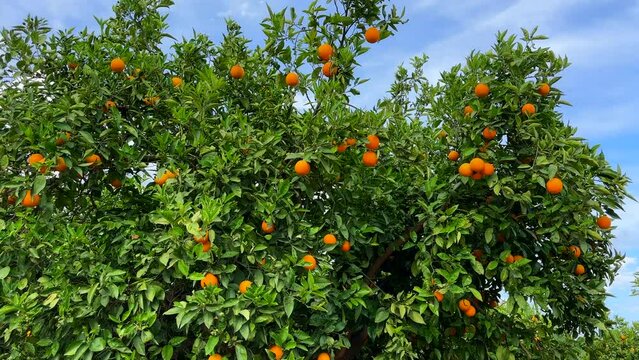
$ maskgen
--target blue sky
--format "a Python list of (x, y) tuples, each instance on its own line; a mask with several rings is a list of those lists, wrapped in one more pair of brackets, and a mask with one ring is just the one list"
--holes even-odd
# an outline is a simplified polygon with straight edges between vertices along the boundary
[[(591, 144), (600, 144), (611, 164), (620, 166), (633, 179), (639, 179), (639, 128), (636, 124), (639, 116), (639, 6), (639, 0), (571, 0), (549, 1), (513, 0), (456, 0), (448, 1), (426, 0), (399, 0), (392, 3), (405, 8), (409, 22), (400, 28), (398, 34), (373, 47), (360, 61), (359, 76), (372, 79), (363, 87), (362, 95), (354, 100), (355, 105), (369, 107), (388, 90), (397, 66), (408, 62), (411, 56), (425, 53), (431, 58), (425, 69), (429, 79), (435, 82), (440, 72), (459, 62), (473, 49), (485, 50), (490, 47), (498, 30), (508, 30), (517, 33), (521, 27), (530, 28), (538, 25), (541, 33), (551, 37), (545, 44), (560, 54), (567, 55), (572, 64), (558, 84), (573, 107), (563, 107), (564, 120), (579, 128), (578, 134), (588, 139)], [(215, 42), (220, 42), (225, 27), (223, 18), (231, 16), (242, 25), (248, 38), (261, 41), (259, 21), (266, 15), (266, 2), (262, 0), (177, 0), (169, 15), (170, 33), (177, 37), (191, 35), (193, 29), (210, 35)], [(97, 29), (92, 15), (103, 18), (110, 16), (113, 0), (29, 0), (29, 1), (0, 1), (0, 27), (9, 27), (18, 24), (28, 14), (45, 17), (53, 28), (86, 27)], [(625, 265), (609, 291), (616, 296), (607, 301), (613, 312), (629, 320), (639, 320), (639, 297), (630, 297), (633, 273), (639, 271), (639, 244), (635, 240), (635, 231), (639, 230), (639, 204), (629, 201), (620, 221), (615, 221), (615, 247), (628, 256)], [(274, 10), (293, 5), (301, 9), (308, 4), (309, 0), (273, 0), (267, 2)], [(639, 198), (639, 184), (631, 184), (630, 192)]]

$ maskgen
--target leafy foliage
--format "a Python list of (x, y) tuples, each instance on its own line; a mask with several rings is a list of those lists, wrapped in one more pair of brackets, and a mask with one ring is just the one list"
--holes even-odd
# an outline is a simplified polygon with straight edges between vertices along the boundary
[[(402, 13), (382, 0), (328, 2), (331, 10), (314, 1), (300, 16), (294, 9), (273, 12), (262, 22), (266, 43), (250, 48), (237, 23), (229, 19), (223, 43), (215, 44), (201, 33), (174, 43), (170, 53), (163, 52), (159, 43), (168, 37), (163, 9), (173, 4), (170, 0), (120, 0), (114, 7), (114, 18), (99, 20), (100, 32), (50, 31), (43, 19), (27, 18), (22, 25), (3, 31), (0, 46), (3, 84), (0, 96), (0, 192), (2, 196), (0, 227), (0, 331), (0, 350), (12, 360), (35, 357), (87, 359), (132, 358), (195, 359), (218, 353), (234, 359), (272, 359), (271, 345), (282, 346), (285, 359), (313, 358), (326, 351), (336, 359), (468, 359), (559, 358), (554, 349), (562, 334), (591, 336), (606, 316), (604, 285), (612, 281), (622, 258), (611, 249), (611, 232), (596, 229), (595, 217), (603, 212), (616, 219), (628, 179), (562, 121), (557, 106), (565, 104), (555, 84), (568, 61), (535, 44), (543, 37), (525, 31), (522, 41), (502, 33), (491, 52), (475, 53), (432, 86), (423, 76), (424, 55), (398, 70), (389, 95), (370, 110), (357, 109), (348, 102), (365, 80), (356, 77), (357, 58), (369, 50), (362, 34), (369, 25), (379, 27), (385, 40), (404, 22)], [(496, 165), (496, 173), (477, 182), (460, 176), (446, 154), (454, 147), (465, 161), (478, 156)], [(337, 75), (324, 79), (316, 50), (323, 43), (332, 43)], [(365, 167), (361, 161), (369, 134), (380, 137), (377, 167)], [(560, 195), (546, 194), (545, 181), (558, 175), (566, 186)], [(43, 197), (35, 209), (19, 205), (28, 189)], [(296, 176), (293, 165), (302, 158), (312, 164), (309, 176)], [(477, 315), (468, 317), (457, 308), (459, 299), (470, 299)], [(480, 100), (472, 92), (478, 81), (490, 85), (490, 96)], [(300, 87), (287, 87), (283, 79), (290, 70), (300, 73)], [(483, 147), (482, 130), (488, 126), (497, 130), (497, 138)], [(113, 73), (108, 65), (117, 56), (127, 63), (124, 73)], [(199, 287), (207, 272), (219, 278), (219, 286)], [(29, 166), (25, 160), (32, 153), (43, 154), (47, 162)], [(246, 71), (242, 79), (232, 79), (228, 70), (238, 63)], [(535, 92), (540, 82), (550, 83), (553, 90), (546, 98)], [(520, 107), (531, 101), (538, 112), (531, 117), (521, 114)], [(313, 254), (318, 268), (308, 272), (303, 256)], [(578, 244), (584, 254), (576, 260), (565, 249)], [(341, 153), (337, 147), (349, 137), (358, 141)], [(577, 262), (586, 266), (587, 273), (578, 277), (573, 271)], [(338, 244), (323, 244), (323, 236), (334, 233)], [(525, 258), (510, 265), (505, 261), (511, 253)], [(239, 283), (248, 279), (253, 283), (243, 295)], [(544, 309), (536, 323), (527, 314)], [(263, 232), (262, 223), (276, 227), (274, 233)], [(467, 104), (475, 110), (469, 117), (462, 113)], [(441, 304), (434, 296), (435, 289), (445, 295)], [(61, 158), (68, 169), (55, 172)], [(85, 160), (97, 153), (100, 163)], [(351, 251), (340, 250), (346, 240)]]

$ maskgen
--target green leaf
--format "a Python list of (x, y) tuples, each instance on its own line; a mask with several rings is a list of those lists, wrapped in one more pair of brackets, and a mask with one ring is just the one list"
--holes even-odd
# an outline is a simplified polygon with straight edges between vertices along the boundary
[(84, 131), (79, 131), (79, 133), (83, 139), (84, 138), (88, 143), (92, 144), (96, 143), (95, 142), (92, 136), (88, 133)]
[(188, 276), (189, 272), (189, 267), (187, 263), (180, 259), (177, 263), (178, 270), (185, 276)]
[(38, 175), (35, 179), (33, 185), (34, 191), (34, 195), (38, 194), (45, 188), (46, 184), (46, 177), (43, 175)]
[(285, 298), (284, 303), (284, 309), (287, 316), (288, 317), (290, 317), (293, 311), (294, 307), (294, 298), (291, 296), (289, 296)]
[(246, 360), (248, 359), (247, 352), (246, 348), (243, 346), (239, 344), (235, 344), (235, 348), (236, 358), (238, 360)]
[(205, 352), (206, 354), (210, 354), (214, 353), (216, 345), (217, 345), (219, 341), (219, 337), (215, 336), (210, 336), (206, 344), (205, 348)]
[(0, 270), (0, 280), (2, 280), (6, 278), (10, 272), (10, 268), (11, 267), (7, 266), (1, 269)]
[(379, 323), (384, 321), (387, 320), (390, 314), (389, 313), (386, 309), (382, 308), (380, 308), (377, 313), (375, 317), (375, 323)]
[(478, 274), (483, 275), (484, 273), (484, 269), (481, 263), (480, 263), (474, 258), (471, 259), (471, 264), (473, 268)]
[(409, 318), (415, 322), (415, 323), (422, 324), (426, 324), (421, 314), (415, 311), (411, 311), (409, 314)]
[(165, 345), (162, 349), (162, 356), (163, 360), (169, 360), (172, 358), (173, 354), (173, 347), (170, 345)]
[(89, 349), (93, 352), (98, 352), (103, 351), (106, 345), (106, 341), (105, 339), (101, 337), (97, 337), (92, 341)]
[(78, 349), (83, 343), (83, 341), (75, 341), (70, 344), (65, 353), (64, 356), (71, 356), (75, 355)]

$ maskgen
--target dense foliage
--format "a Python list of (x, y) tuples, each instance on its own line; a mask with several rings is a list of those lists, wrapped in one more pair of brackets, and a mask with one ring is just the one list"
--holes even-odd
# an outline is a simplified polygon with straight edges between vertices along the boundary
[[(133, 359), (137, 358), (196, 359), (215, 354), (237, 359), (315, 359), (324, 351), (334, 359), (448, 359), (581, 358), (565, 337), (592, 336), (606, 318), (605, 285), (612, 281), (622, 259), (612, 248), (610, 227), (598, 221), (602, 214), (615, 219), (626, 195), (627, 178), (562, 120), (557, 108), (565, 103), (556, 81), (569, 62), (537, 44), (544, 37), (524, 31), (522, 39), (500, 33), (492, 50), (474, 53), (432, 85), (422, 75), (426, 57), (413, 58), (411, 66), (398, 69), (390, 94), (371, 109), (358, 109), (349, 103), (364, 80), (356, 77), (357, 59), (367, 51), (380, 52), (404, 16), (384, 0), (338, 0), (312, 4), (300, 14), (293, 9), (273, 12), (262, 23), (266, 42), (251, 47), (236, 23), (229, 19), (223, 43), (215, 44), (203, 33), (174, 43), (166, 54), (161, 42), (170, 40), (165, 15), (173, 0), (120, 0), (114, 7), (114, 17), (99, 21), (100, 31), (50, 31), (43, 19), (29, 17), (22, 25), (3, 30), (0, 42), (0, 143), (0, 282), (0, 351), (10, 358)], [(371, 27), (381, 30), (381, 42), (370, 45), (377, 38)]]

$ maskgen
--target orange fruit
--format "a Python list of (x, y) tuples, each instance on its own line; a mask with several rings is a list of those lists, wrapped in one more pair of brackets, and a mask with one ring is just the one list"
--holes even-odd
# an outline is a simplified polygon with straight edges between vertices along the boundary
[(22, 205), (26, 207), (35, 207), (39, 205), (41, 199), (40, 195), (33, 195), (32, 197), (31, 190), (27, 190), (25, 196), (22, 201)]
[(68, 63), (68, 65), (69, 69), (74, 70), (78, 67), (78, 63), (74, 62), (72, 62)]
[[(194, 241), (197, 243), (204, 243), (209, 241), (209, 235), (208, 230), (204, 232), (204, 236), (200, 237), (196, 236), (198, 235), (193, 235)], [(198, 229), (201, 230), (201, 229), (202, 228)]]
[(298, 160), (300, 161), (297, 161), (294, 167), (295, 173), (299, 176), (305, 176), (309, 174), (311, 169), (310, 165), (307, 161), (303, 160)]
[(322, 68), (322, 74), (327, 77), (333, 77), (337, 72), (338, 71), (337, 66), (336, 66), (331, 62), (329, 61), (325, 63)]
[(243, 280), (239, 285), (239, 289), (240, 293), (245, 294), (248, 290), (248, 289), (252, 284), (252, 282), (248, 280)]
[(497, 300), (493, 299), (488, 302), (490, 303), (488, 303), (491, 308), (495, 308), (499, 306), (499, 304)]
[(596, 220), (598, 227), (605, 230), (610, 228), (611, 226), (611, 220), (608, 216), (604, 215), (601, 216)]
[(57, 157), (56, 160), (56, 166), (53, 167), (54, 170), (60, 172), (62, 172), (68, 169), (68, 167), (66, 164), (65, 160), (61, 157)]
[(448, 135), (446, 131), (444, 130), (440, 130), (440, 131), (437, 136), (439, 138), (437, 139), (442, 139), (446, 137)]
[(347, 138), (346, 140), (346, 144), (349, 146), (353, 146), (356, 145), (357, 141), (355, 138)]
[(317, 50), (318, 57), (323, 61), (328, 61), (333, 54), (333, 47), (329, 44), (325, 43), (325, 44), (320, 45)]
[(112, 108), (117, 106), (117, 105), (114, 101), (110, 100), (109, 100), (107, 101), (106, 101), (104, 106), (103, 108), (103, 112), (107, 112)]
[(366, 30), (365, 34), (365, 38), (367, 42), (371, 43), (375, 43), (379, 41), (381, 37), (381, 33), (380, 30), (375, 27), (370, 27)]
[(287, 74), (285, 78), (285, 81), (288, 86), (293, 87), (297, 86), (299, 83), (299, 76), (298, 74), (294, 72), (291, 72)]
[(472, 107), (468, 105), (466, 107), (465, 105), (463, 112), (465, 117), (466, 116), (470, 116), (474, 111)]
[(488, 96), (490, 92), (489, 86), (483, 83), (480, 83), (476, 85), (474, 91), (476, 96), (480, 98), (484, 98)]
[(209, 355), (208, 360), (221, 360), (223, 359), (221, 355), (219, 354), (214, 354), (210, 356)]
[(34, 166), (34, 165), (44, 163), (46, 160), (43, 155), (38, 153), (33, 153), (35, 154), (31, 154), (28, 158), (27, 161), (29, 165)]
[(460, 310), (464, 312), (466, 311), (472, 306), (469, 300), (465, 299), (463, 299), (458, 302), (458, 306)]
[(276, 345), (274, 345), (268, 350), (273, 353), (276, 360), (281, 360), (284, 354), (283, 350), (280, 346)]
[(349, 146), (345, 143), (343, 143), (337, 146), (337, 151), (340, 153), (342, 153), (346, 151), (348, 147)]
[(579, 264), (575, 267), (575, 274), (579, 276), (585, 274), (586, 270), (584, 266), (585, 265)]
[(65, 136), (63, 137), (56, 138), (55, 143), (57, 146), (61, 146), (62, 145), (67, 141), (70, 139), (71, 135), (69, 132), (65, 132)]
[(580, 257), (582, 253), (580, 247), (579, 247), (575, 245), (571, 245), (569, 248), (569, 252), (570, 250), (575, 258), (579, 258)]
[(204, 288), (208, 286), (217, 286), (219, 285), (219, 281), (217, 277), (211, 273), (207, 273), (203, 279), (201, 279), (200, 284), (202, 288)]
[(264, 233), (269, 234), (273, 233), (275, 231), (275, 227), (274, 224), (269, 224), (265, 221), (264, 220), (261, 224), (261, 228)]
[(349, 252), (351, 248), (351, 245), (349, 241), (344, 241), (344, 242), (341, 247), (341, 250), (344, 252)]
[(159, 100), (159, 96), (155, 96), (151, 97), (145, 97), (143, 100), (144, 104), (148, 106), (154, 106)]
[(331, 360), (329, 354), (324, 352), (325, 353), (320, 353), (317, 358), (317, 360)]
[(514, 259), (514, 262), (517, 262), (524, 259), (525, 258), (521, 255), (515, 255), (513, 259)]
[(9, 195), (7, 198), (7, 201), (9, 205), (15, 205), (17, 201), (17, 197), (13, 195)]
[(171, 78), (172, 85), (176, 88), (182, 86), (183, 82), (182, 78), (177, 76), (175, 76)]
[(84, 159), (86, 163), (90, 164), (92, 166), (96, 166), (101, 164), (101, 158), (99, 155), (95, 154), (91, 154)]
[(484, 254), (482, 250), (480, 249), (475, 249), (474, 251), (473, 249), (472, 255), (479, 261)]
[(541, 83), (537, 91), (540, 95), (545, 97), (546, 96), (550, 93), (551, 88), (550, 88), (549, 84), (545, 83)]
[(465, 311), (464, 312), (467, 317), (474, 317), (476, 314), (476, 308), (474, 306), (471, 306)]
[(112, 178), (114, 179), (111, 179), (110, 183), (114, 188), (118, 189), (122, 187), (123, 183), (121, 179), (117, 178)]
[(550, 179), (546, 184), (546, 188), (548, 193), (555, 195), (561, 193), (561, 192), (563, 188), (563, 184), (561, 180), (557, 177)]
[(460, 155), (457, 151), (453, 150), (451, 151), (450, 151), (448, 155), (448, 159), (452, 161), (456, 161), (458, 160)]
[(470, 162), (470, 167), (473, 172), (480, 173), (483, 171), (485, 164), (485, 162), (480, 158), (473, 158)]
[(302, 261), (308, 264), (304, 265), (304, 268), (310, 271), (315, 269), (317, 266), (317, 262), (315, 258), (311, 255), (305, 255), (302, 260), (304, 260)]
[(377, 165), (378, 159), (376, 153), (372, 151), (367, 151), (363, 154), (362, 158), (362, 162), (365, 166), (369, 167), (373, 167)]
[(212, 245), (210, 241), (206, 241), (202, 243), (202, 252), (206, 253), (210, 251)]
[(507, 262), (505, 263), (511, 264), (515, 262), (514, 257), (513, 255), (508, 255), (505, 260)]
[(485, 127), (482, 133), (483, 137), (487, 140), (491, 140), (495, 139), (496, 135), (497, 135), (497, 131), (488, 127)]
[(483, 174), (480, 172), (476, 172), (471, 175), (471, 178), (474, 180), (481, 180), (483, 178)]
[(176, 174), (169, 170), (166, 170), (164, 174), (158, 178), (157, 176), (155, 179), (155, 183), (159, 185), (164, 185), (164, 184), (168, 179), (172, 179), (177, 177), (177, 174)]
[(371, 150), (375, 150), (379, 148), (380, 141), (377, 135), (370, 135), (366, 138), (368, 139), (368, 143), (365, 145), (367, 149)]
[(443, 295), (440, 291), (436, 291), (435, 290), (434, 295), (437, 300), (437, 301), (441, 303), (442, 302), (444, 298), (444, 293)]
[(121, 73), (125, 68), (125, 63), (122, 59), (118, 57), (119, 58), (114, 58), (111, 62), (110, 67), (112, 71), (113, 72), (117, 73)]
[(528, 104), (523, 105), (521, 109), (522, 114), (529, 116), (531, 116), (535, 114), (536, 110), (534, 105), (530, 103), (526, 103)]
[(495, 170), (495, 168), (493, 164), (489, 163), (485, 163), (483, 171), (483, 175), (485, 176), (489, 176), (494, 174)]
[(323, 243), (327, 245), (333, 245), (337, 243), (337, 241), (336, 237), (332, 234), (326, 234), (323, 239)]
[(460, 175), (465, 177), (469, 177), (473, 175), (473, 171), (470, 164), (468, 163), (464, 163), (460, 165), (458, 171)]
[(238, 64), (235, 65), (230, 68), (230, 74), (233, 79), (240, 79), (244, 77), (245, 73), (245, 72), (242, 66)]

